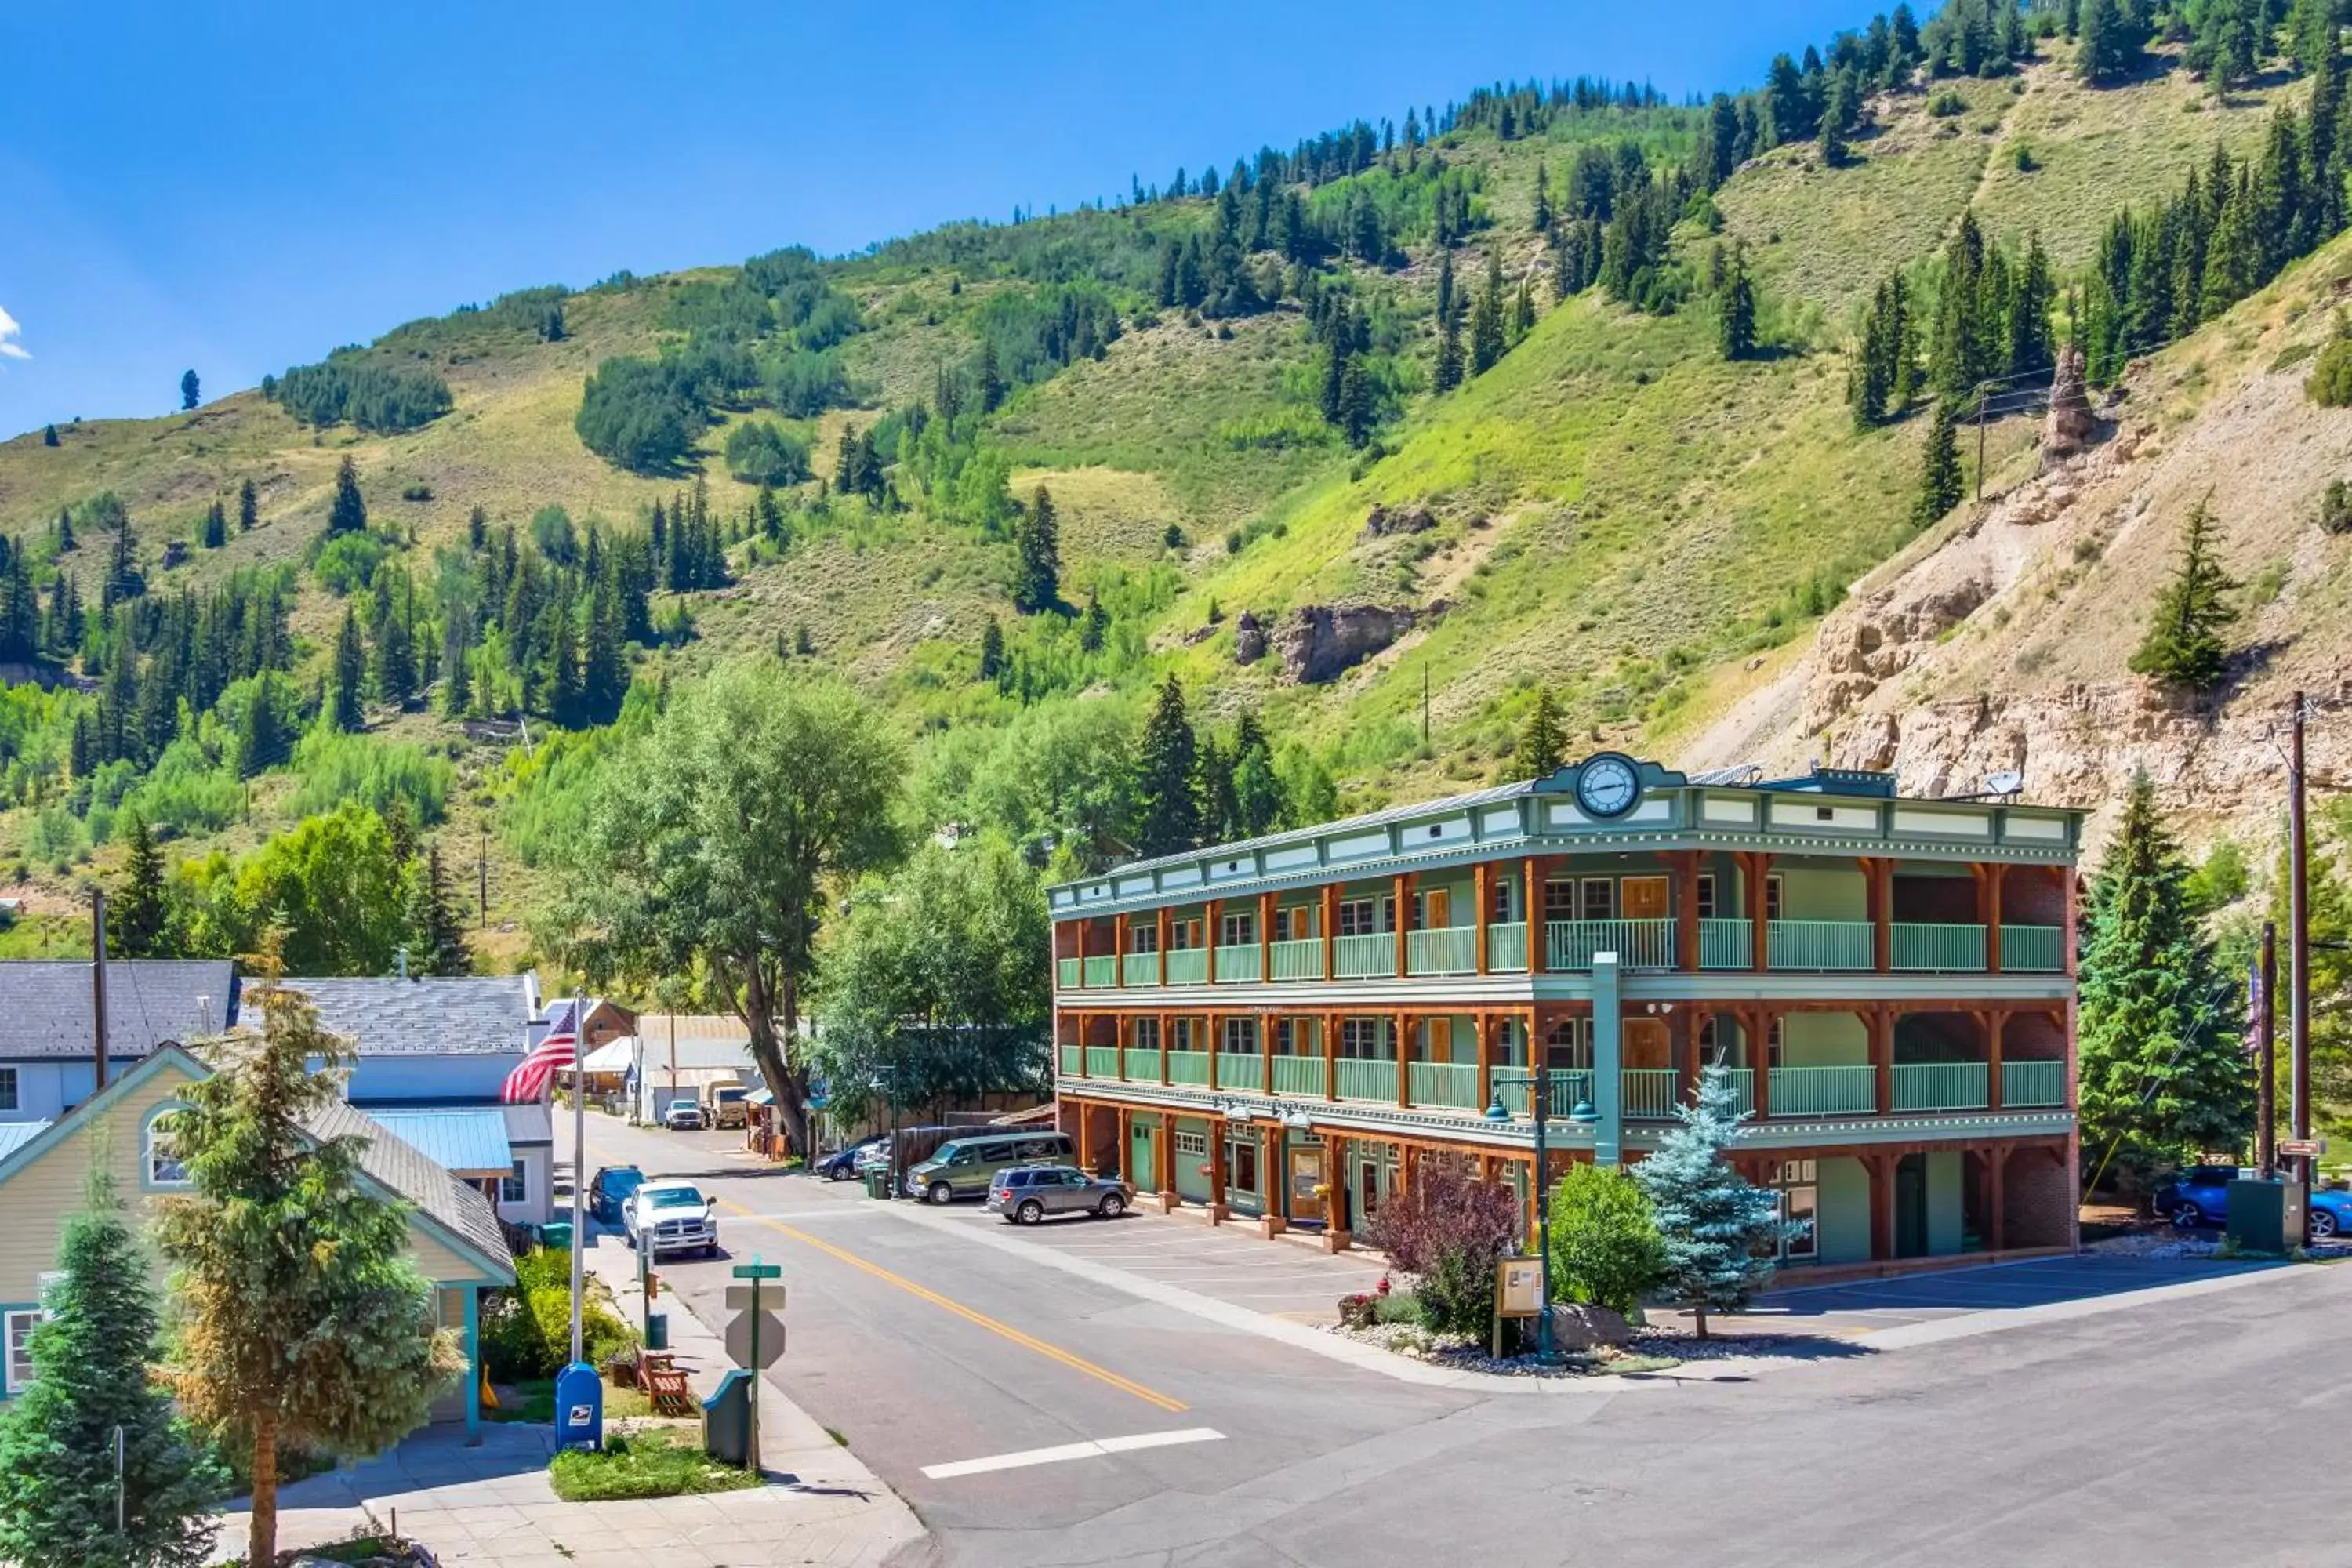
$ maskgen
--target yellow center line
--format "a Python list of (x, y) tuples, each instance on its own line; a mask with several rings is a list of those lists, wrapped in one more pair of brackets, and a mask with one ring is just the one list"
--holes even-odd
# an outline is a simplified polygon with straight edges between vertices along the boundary
[(768, 1215), (761, 1215), (722, 1198), (720, 1205), (803, 1243), (1034, 1352), (1173, 1414), (1189, 1409), (1185, 1404), (977, 1311), (836, 1246)]

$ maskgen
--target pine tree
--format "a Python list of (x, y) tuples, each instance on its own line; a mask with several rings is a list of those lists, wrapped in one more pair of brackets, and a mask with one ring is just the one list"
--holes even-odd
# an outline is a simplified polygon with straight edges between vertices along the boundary
[[(145, 1248), (95, 1152), (84, 1211), (68, 1221), (59, 1238), (57, 1277), (45, 1292), (46, 1315), (29, 1340), (34, 1381), (0, 1407), (0, 1560), (45, 1568), (197, 1568), (206, 1560), (218, 1525), (210, 1505), (226, 1482), (181, 1423), (169, 1394), (151, 1382), (149, 1361), (159, 1344), (159, 1311)], [(116, 1457), (119, 1431), (122, 1463), (119, 1505)]]
[(1454, 319), (1449, 316), (1442, 321), (1440, 343), (1433, 375), (1433, 391), (1442, 395), (1460, 385), (1465, 377), (1464, 353), (1459, 329)]
[(1081, 651), (1090, 654), (1101, 652), (1105, 643), (1110, 616), (1101, 605), (1096, 593), (1090, 589), (1086, 608), (1079, 620), (1079, 645)]
[(1499, 256), (1489, 251), (1486, 279), (1472, 310), (1470, 356), (1471, 374), (1481, 374), (1496, 363), (1506, 350)]
[(409, 864), (409, 885), (404, 917), (412, 973), (436, 976), (462, 976), (474, 973), (473, 958), (464, 935), (464, 920), (457, 908), (436, 843)]
[(198, 406), (200, 400), (200, 382), (196, 372), (192, 369), (184, 370), (180, 382), (180, 390), (183, 411), (193, 410)]
[(1035, 489), (1032, 504), (1020, 521), (1017, 538), (1018, 563), (1013, 598), (1016, 607), (1024, 614), (1038, 614), (1055, 608), (1060, 603), (1058, 530), (1055, 510), (1047, 488), (1041, 483)]
[(226, 519), (223, 503), (216, 500), (209, 505), (200, 531), (200, 542), (205, 549), (216, 549), (223, 547), (226, 542)]
[(1927, 527), (1940, 519), (1959, 503), (1967, 490), (1958, 449), (1956, 412), (1949, 401), (1938, 401), (1924, 455), (1919, 491), (1914, 505), (1913, 521), (1916, 526)]
[(43, 439), (44, 446), (49, 447), (58, 447), (61, 445), (56, 426), (52, 423), (45, 426)]
[(192, 1191), (159, 1201), (155, 1229), (158, 1248), (176, 1271), (173, 1384), (185, 1415), (249, 1451), (252, 1505), (247, 1562), (277, 1561), (278, 1454), (282, 1447), (354, 1457), (380, 1452), (425, 1421), (434, 1401), (465, 1365), (453, 1331), (437, 1327), (434, 1294), (411, 1260), (403, 1208), (362, 1185), (357, 1139), (318, 1137), (308, 1125), (342, 1100), (346, 1043), (320, 1026), (309, 998), (281, 984), (273, 955), (246, 984), (242, 1009), (249, 1023), (215, 1058), (215, 1074), (184, 1088), (171, 1132)]
[(992, 615), (985, 623), (980, 645), (977, 679), (1002, 684), (1006, 672), (1006, 653), (1003, 630), (997, 617)]
[(168, 910), (163, 856), (142, 815), (131, 812), (123, 879), (110, 898), (109, 946), (112, 953), (126, 958), (164, 957)]
[(1435, 315), (1441, 326), (1454, 319), (1457, 305), (1453, 255), (1451, 248), (1442, 251), (1437, 283)]
[(2239, 618), (2227, 596), (2240, 585), (2225, 573), (2215, 557), (2209, 495), (2193, 507), (2185, 523), (2180, 565), (2159, 596), (2144, 639), (2128, 664), (2132, 671), (2197, 691), (2216, 685), (2224, 672), (2227, 650), (2222, 633)]
[(365, 660), (355, 608), (347, 603), (345, 616), (338, 636), (333, 668), (334, 685), (331, 721), (336, 729), (353, 733), (363, 726), (362, 689), (365, 673)]
[(1341, 428), (1350, 447), (1361, 447), (1367, 443), (1377, 422), (1378, 411), (1377, 393), (1360, 355), (1348, 355), (1340, 390)]
[(240, 531), (250, 531), (258, 522), (257, 491), (253, 480), (248, 477), (241, 480), (238, 495), (238, 523)]
[(1202, 805), (1197, 788), (1198, 743), (1187, 715), (1184, 696), (1177, 677), (1171, 673), (1162, 687), (1142, 739), (1136, 793), (1139, 805), (1138, 854), (1149, 858), (1195, 847), (1202, 840)]
[(2220, 973), (2186, 904), (2188, 864), (2157, 811), (2153, 784), (2143, 770), (2132, 781), (2119, 822), (2090, 887), (2085, 941), (2079, 963), (2079, 1102), (2086, 1176), (2096, 1176), (2104, 1164), (2143, 1173), (2160, 1162), (2238, 1148), (2252, 1125), (2251, 1073), (2238, 1039), (2242, 1001), (2234, 984)]
[(1518, 767), (1528, 777), (1541, 778), (1558, 772), (1565, 763), (1566, 737), (1551, 690), (1547, 687), (1538, 689), (1533, 709), (1517, 742), (1516, 752)]
[(1718, 345), (1725, 360), (1738, 361), (1752, 358), (1757, 351), (1757, 302), (1753, 285), (1745, 261), (1744, 246), (1735, 251), (1720, 301), (1718, 315)]
[(1550, 229), (1553, 217), (1549, 187), (1548, 174), (1544, 162), (1539, 158), (1536, 170), (1531, 220), (1531, 229), (1540, 235)]
[(1660, 1137), (1653, 1152), (1633, 1167), (1633, 1175), (1650, 1201), (1664, 1249), (1663, 1289), (1669, 1297), (1693, 1308), (1697, 1337), (1707, 1338), (1707, 1313), (1736, 1311), (1769, 1283), (1784, 1228), (1777, 1194), (1747, 1182), (1723, 1156), (1738, 1139), (1740, 1114), (1729, 1078), (1721, 1066), (1710, 1063), (1701, 1075), (1695, 1103), (1675, 1107), (1678, 1125)]
[(407, 621), (406, 596), (402, 604), (395, 605), (392, 593), (394, 573), (383, 569), (375, 573), (372, 625), (373, 638), (373, 675), (376, 691), (382, 700), (404, 708), (414, 693), (415, 679), (415, 652)]
[(367, 525), (367, 509), (357, 480), (354, 464), (350, 456), (345, 456), (339, 466), (327, 531), (330, 535), (362, 531)]
[(443, 662), (446, 674), (443, 693), (443, 711), (446, 718), (461, 719), (468, 713), (472, 701), (469, 623), (462, 610), (453, 610), (446, 625)]

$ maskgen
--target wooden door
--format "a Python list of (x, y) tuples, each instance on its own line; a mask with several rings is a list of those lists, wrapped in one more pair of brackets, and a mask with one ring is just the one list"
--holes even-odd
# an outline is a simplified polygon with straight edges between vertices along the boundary
[(1624, 878), (1621, 884), (1621, 917), (1627, 920), (1661, 920), (1669, 918), (1668, 879), (1664, 875)]
[(1423, 893), (1423, 929), (1436, 930), (1449, 928), (1453, 923), (1450, 917), (1450, 891), (1437, 888)]
[(1317, 1196), (1316, 1188), (1325, 1183), (1325, 1152), (1320, 1146), (1291, 1147), (1288, 1152), (1288, 1215), (1293, 1219), (1308, 1221), (1328, 1220), (1327, 1199)]
[(1664, 1020), (1652, 1018), (1628, 1018), (1623, 1023), (1623, 1067), (1627, 1068), (1664, 1068), (1671, 1067), (1669, 1031)]

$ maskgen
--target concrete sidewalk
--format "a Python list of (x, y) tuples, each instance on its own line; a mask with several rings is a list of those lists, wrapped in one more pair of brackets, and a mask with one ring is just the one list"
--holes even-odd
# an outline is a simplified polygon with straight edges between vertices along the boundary
[[(425, 1542), (452, 1568), (644, 1568), (648, 1560), (686, 1568), (778, 1568), (790, 1564), (876, 1565), (925, 1531), (905, 1502), (767, 1379), (761, 1394), (762, 1466), (771, 1484), (758, 1489), (656, 1500), (567, 1504), (555, 1496), (547, 1474), (553, 1430), (544, 1426), (492, 1423), (480, 1447), (465, 1447), (462, 1427), (444, 1425), (418, 1433), (384, 1456), (281, 1489), (279, 1541), (293, 1548), (393, 1530)], [(708, 1396), (730, 1367), (719, 1333), (666, 1297), (673, 1351), (698, 1396)], [(590, 1242), (587, 1265), (612, 1286), (625, 1317), (639, 1321), (635, 1254), (610, 1237)], [(243, 1553), (247, 1515), (239, 1510), (226, 1515), (215, 1561)]]

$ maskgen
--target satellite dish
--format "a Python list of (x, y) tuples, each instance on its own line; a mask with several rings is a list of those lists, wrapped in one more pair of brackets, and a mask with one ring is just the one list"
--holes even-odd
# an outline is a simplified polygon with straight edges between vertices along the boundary
[(1990, 774), (1984, 781), (1984, 789), (1989, 794), (1996, 795), (2014, 795), (2021, 792), (2024, 782), (2023, 772), (2016, 770), (2009, 770)]

